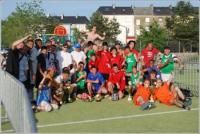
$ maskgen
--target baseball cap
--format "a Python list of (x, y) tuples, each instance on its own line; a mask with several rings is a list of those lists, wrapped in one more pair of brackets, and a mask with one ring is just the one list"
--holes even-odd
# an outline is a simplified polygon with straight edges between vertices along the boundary
[(76, 43), (74, 47), (77, 48), (81, 48), (81, 46), (78, 42), (77, 45)]

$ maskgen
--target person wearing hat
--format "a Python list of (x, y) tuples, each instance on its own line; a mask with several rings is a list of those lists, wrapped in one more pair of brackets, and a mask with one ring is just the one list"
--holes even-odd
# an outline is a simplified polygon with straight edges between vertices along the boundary
[(164, 52), (161, 56), (161, 64), (160, 62), (159, 66), (161, 73), (161, 77), (164, 82), (168, 81), (172, 74), (173, 74), (174, 68), (174, 63), (177, 62), (179, 63), (179, 67), (181, 65), (180, 61), (176, 55), (171, 53), (170, 50), (171, 49), (167, 46), (165, 47), (164, 48)]
[(62, 69), (65, 67), (69, 67), (72, 63), (73, 65), (73, 61), (72, 56), (68, 51), (68, 45), (66, 42), (64, 45), (63, 43), (62, 50), (58, 52), (57, 53), (57, 57), (56, 57), (59, 63), (59, 71), (62, 72)]
[(6, 71), (12, 75), (16, 78), (19, 79), (19, 68), (20, 56), (20, 52), (21, 54), (24, 47), (24, 41), (28, 38), (26, 37), (30, 37), (28, 36), (30, 35), (26, 36), (18, 40), (13, 42), (11, 46), (11, 48), (8, 53), (8, 57), (6, 63), (7, 63), (6, 66)]
[(80, 63), (78, 62), (83, 62), (85, 65), (86, 60), (86, 56), (85, 53), (81, 50), (81, 46), (78, 42), (77, 45), (76, 43), (74, 47), (75, 49), (75, 50), (71, 52), (72, 57), (75, 62), (75, 66), (76, 66)]

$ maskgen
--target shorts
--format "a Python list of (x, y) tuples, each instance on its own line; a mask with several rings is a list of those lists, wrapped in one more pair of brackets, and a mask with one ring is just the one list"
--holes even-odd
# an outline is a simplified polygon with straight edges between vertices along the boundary
[[(163, 81), (164, 82), (170, 81), (169, 80), (172, 74), (170, 73), (171, 74), (167, 74), (161, 73), (161, 77)], [(173, 79), (172, 82), (174, 81)]]

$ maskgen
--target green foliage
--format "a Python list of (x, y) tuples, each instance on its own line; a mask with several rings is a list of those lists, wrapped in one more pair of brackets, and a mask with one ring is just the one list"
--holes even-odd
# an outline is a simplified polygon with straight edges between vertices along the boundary
[(80, 39), (83, 40), (84, 38), (81, 32), (76, 28), (74, 28), (73, 31), (73, 35), (75, 39), (74, 41), (77, 42), (79, 38)]
[(190, 43), (191, 44), (197, 45), (199, 41), (199, 23), (198, 12), (196, 12), (195, 8), (189, 3), (191, 2), (179, 1), (176, 6), (173, 10), (174, 13), (171, 18), (166, 18), (166, 26), (169, 32), (172, 39), (179, 40), (184, 44)]
[(19, 4), (18, 2), (18, 4), (15, 11), (11, 13), (11, 14), (7, 19), (3, 21), (2, 26), (2, 43), (6, 46), (8, 47), (14, 41), (28, 34), (32, 34), (33, 35), (36, 31), (40, 33), (45, 29), (48, 33), (52, 33), (53, 31), (54, 26), (57, 24), (57, 20), (56, 20), (52, 18), (47, 18), (44, 13), (43, 9), (40, 7), (41, 1), (35, 0), (34, 1), (26, 2)]
[(167, 32), (166, 28), (162, 27), (155, 21), (153, 21), (153, 23), (149, 26), (149, 30), (147, 30), (143, 27), (141, 27), (141, 34), (142, 35), (138, 36), (138, 41), (137, 39), (138, 45), (140, 41), (143, 49), (149, 41), (152, 41), (155, 47), (161, 50), (162, 50), (165, 45), (166, 45), (167, 37)]
[(94, 12), (90, 18), (90, 22), (87, 26), (88, 29), (91, 30), (93, 26), (96, 26), (97, 30), (97, 33), (102, 36), (103, 36), (103, 33), (105, 33), (105, 41), (112, 43), (116, 40), (116, 36), (121, 32), (119, 29), (119, 23), (115, 20), (117, 19), (108, 20), (108, 18), (104, 17), (103, 16), (100, 12), (96, 11), (98, 12)]

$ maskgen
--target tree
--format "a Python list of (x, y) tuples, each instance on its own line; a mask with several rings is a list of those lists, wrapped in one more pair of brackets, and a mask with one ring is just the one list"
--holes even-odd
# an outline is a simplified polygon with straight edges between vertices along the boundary
[(142, 48), (144, 48), (149, 41), (152, 41), (155, 47), (161, 50), (162, 50), (165, 45), (166, 45), (167, 39), (167, 29), (163, 27), (162, 27), (155, 21), (154, 20), (150, 26), (149, 25), (149, 30), (148, 30), (143, 27), (139, 28), (141, 29), (141, 35), (138, 36), (138, 38), (137, 42), (141, 42), (142, 44)]
[(116, 38), (117, 35), (121, 33), (121, 31), (119, 29), (119, 23), (115, 20), (117, 19), (108, 20), (108, 18), (104, 17), (103, 16), (100, 12), (96, 11), (98, 12), (94, 12), (90, 18), (90, 21), (88, 25), (87, 26), (87, 27), (90, 31), (94, 25), (95, 26), (97, 27), (97, 33), (102, 36), (104, 32), (106, 36), (105, 37), (105, 41), (110, 42), (108, 43), (112, 43), (115, 42)]
[(192, 45), (196, 47), (199, 45), (197, 45), (199, 41), (199, 24), (198, 11), (189, 3), (191, 2), (179, 1), (175, 7), (173, 9), (173, 13), (172, 17), (168, 18), (166, 18), (166, 26), (170, 34), (171, 38), (179, 41), (180, 39), (181, 43), (182, 44), (194, 44)]
[(47, 18), (44, 13), (43, 9), (40, 7), (41, 1), (35, 0), (34, 1), (26, 2), (20, 4), (18, 3), (15, 11), (11, 13), (6, 20), (3, 21), (2, 26), (2, 43), (6, 46), (12, 45), (11, 44), (12, 42), (28, 34), (34, 34), (36, 31), (40, 33), (45, 29), (48, 32), (52, 33), (53, 31), (53, 29), (57, 23), (57, 20), (55, 20), (52, 18)]

